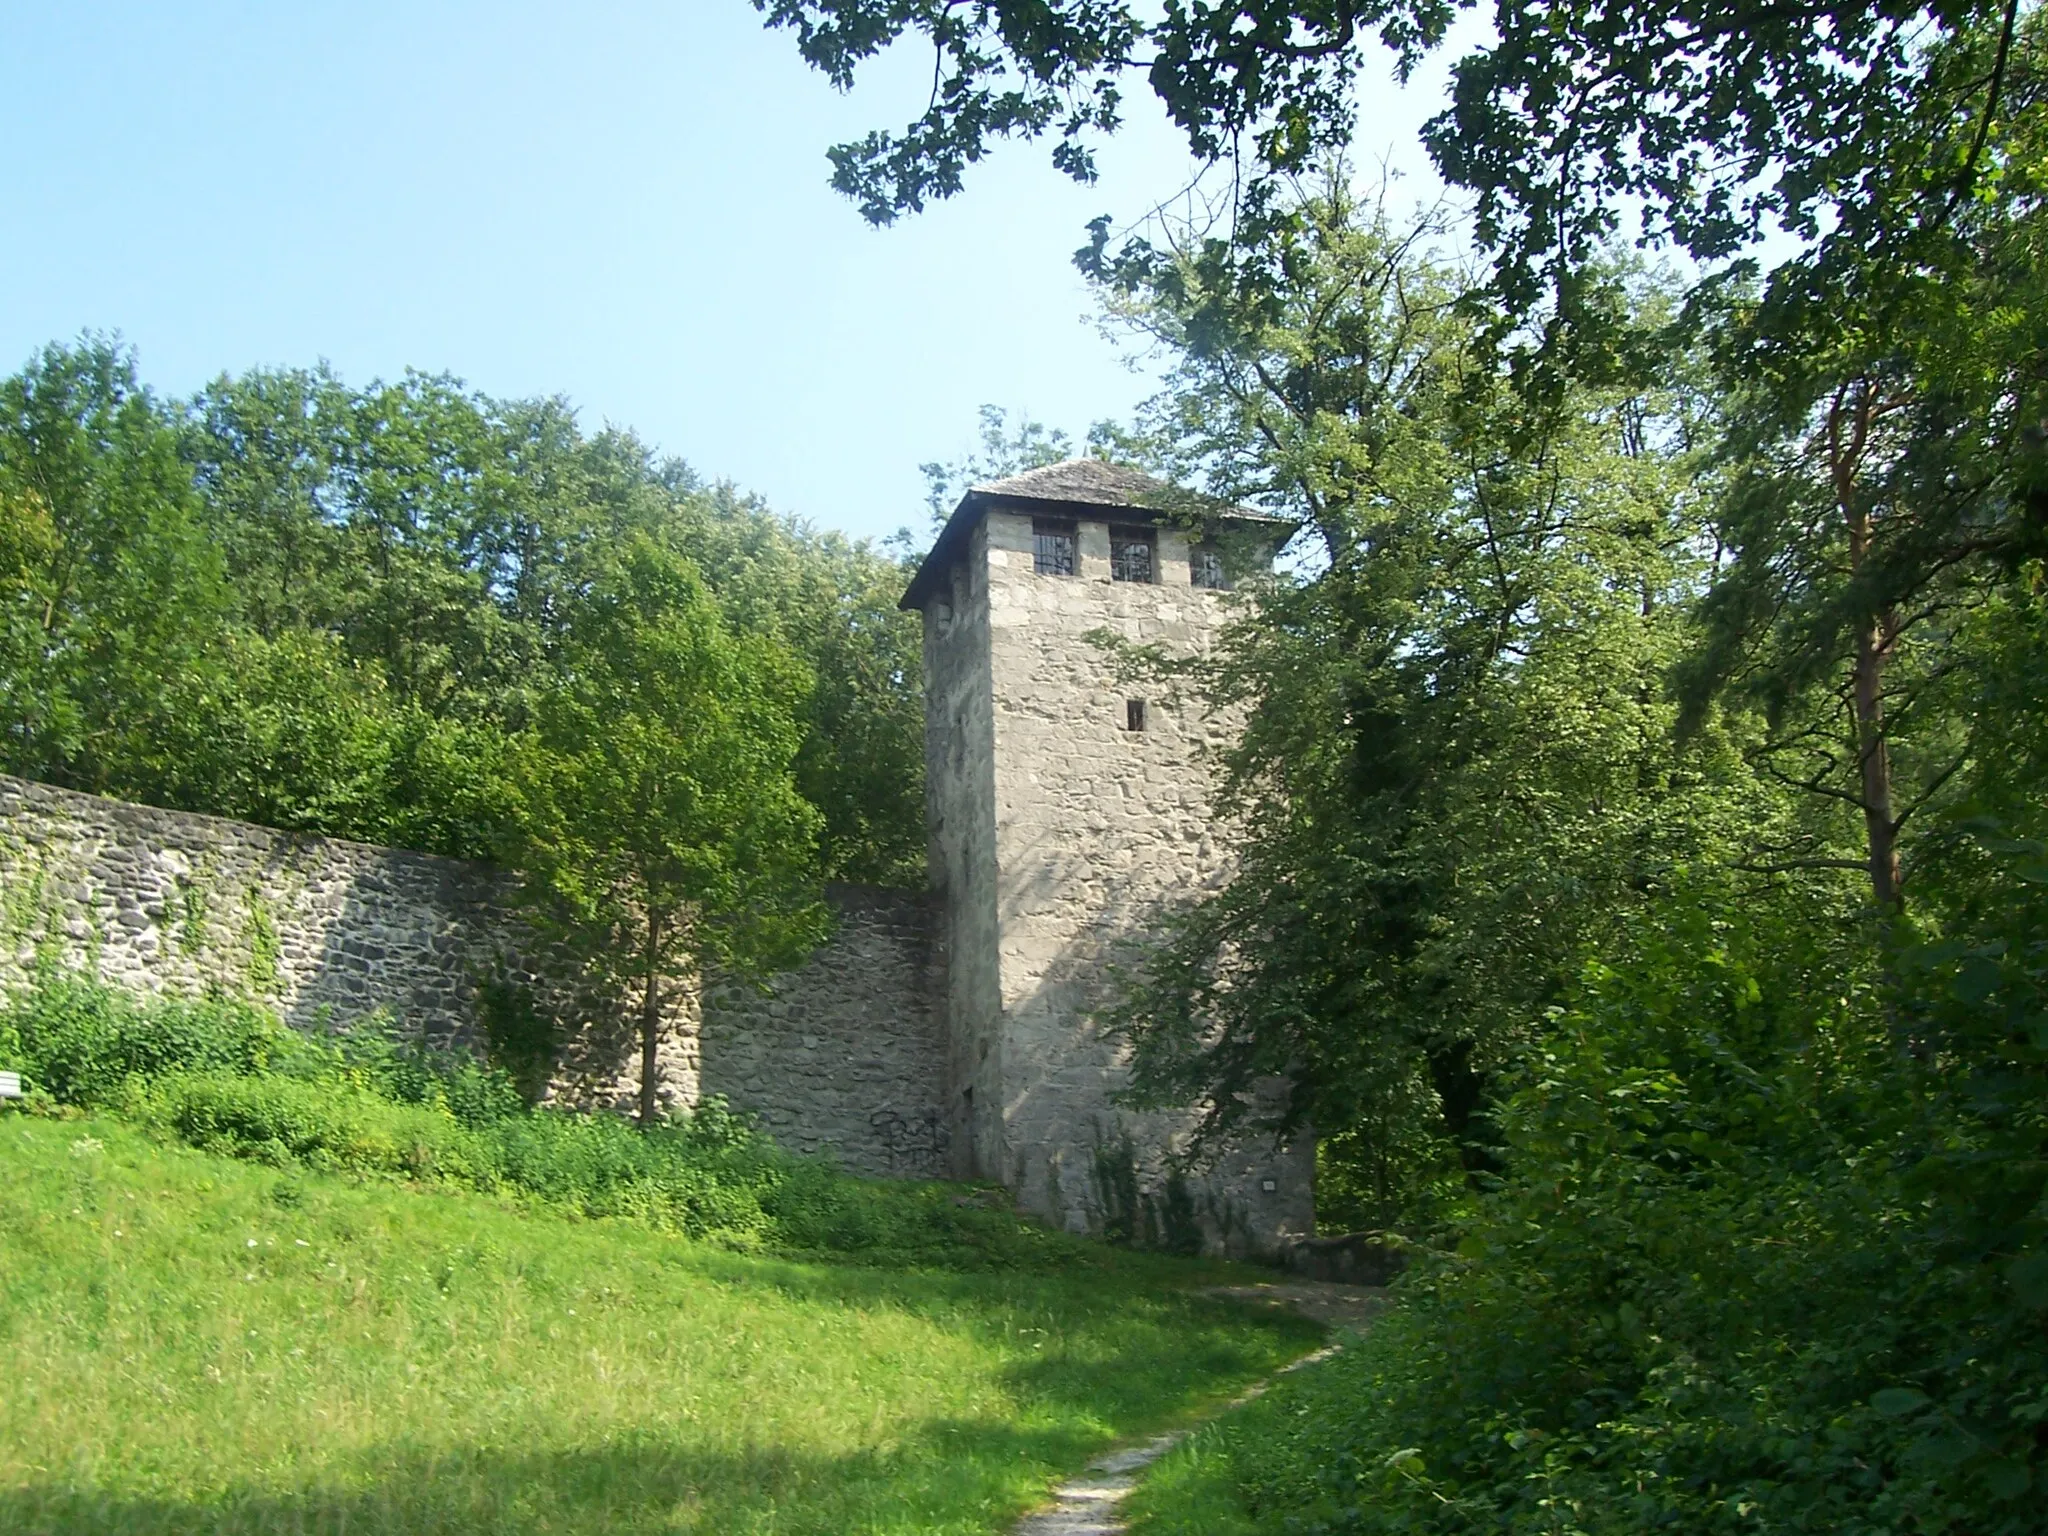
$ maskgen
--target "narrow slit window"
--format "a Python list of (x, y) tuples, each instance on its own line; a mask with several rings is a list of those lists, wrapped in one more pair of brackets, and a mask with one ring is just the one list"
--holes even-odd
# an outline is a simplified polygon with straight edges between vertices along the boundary
[(1143, 732), (1146, 728), (1147, 705), (1144, 699), (1129, 699), (1127, 703), (1127, 730), (1134, 732)]
[(1072, 576), (1076, 573), (1077, 531), (1074, 524), (1036, 519), (1033, 524), (1034, 544), (1034, 570), (1039, 575)]
[(1114, 581), (1149, 583), (1154, 581), (1154, 542), (1150, 530), (1113, 528), (1110, 533), (1111, 574)]
[(1221, 553), (1213, 544), (1199, 544), (1192, 549), (1190, 555), (1190, 584), (1197, 588), (1211, 590), (1225, 590), (1228, 585)]

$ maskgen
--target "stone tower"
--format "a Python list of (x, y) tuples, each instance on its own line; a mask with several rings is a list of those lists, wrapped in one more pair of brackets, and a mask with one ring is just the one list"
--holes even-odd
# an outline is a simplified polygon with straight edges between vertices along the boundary
[(1268, 561), (1287, 525), (1230, 507), (1191, 519), (1192, 497), (1131, 469), (1078, 459), (970, 489), (901, 600), (923, 615), (930, 864), (944, 956), (940, 1003), (947, 1052), (945, 1121), (955, 1176), (1003, 1181), (1025, 1206), (1061, 1226), (1176, 1246), (1199, 1236), (1209, 1251), (1265, 1252), (1313, 1231), (1313, 1144), (1238, 1146), (1192, 1177), (1179, 1175), (1168, 1157), (1189, 1125), (1189, 1115), (1127, 1111), (1112, 1101), (1125, 1076), (1118, 1050), (1100, 1036), (1095, 1014), (1107, 996), (1106, 962), (1172, 903), (1228, 876), (1228, 851), (1211, 822), (1208, 764), (1229, 727), (1118, 677), (1113, 657), (1089, 636), (1100, 630), (1186, 655), (1207, 647), (1227, 602), (1224, 554), (1258, 546)]

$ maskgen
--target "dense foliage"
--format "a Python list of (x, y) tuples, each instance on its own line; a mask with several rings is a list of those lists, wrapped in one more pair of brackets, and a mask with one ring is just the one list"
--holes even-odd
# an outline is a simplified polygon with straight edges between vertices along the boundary
[[(654, 633), (682, 610), (790, 717), (792, 748), (774, 766), (816, 810), (814, 867), (830, 878), (894, 880), (921, 861), (921, 730), (915, 624), (894, 610), (902, 576), (893, 560), (779, 516), (610, 430), (587, 437), (560, 400), (494, 401), (437, 376), (351, 389), (323, 370), (261, 371), (217, 381), (187, 403), (161, 399), (138, 383), (133, 357), (100, 338), (47, 348), (0, 389), (0, 770), (143, 801), (461, 856), (507, 857), (527, 836), (516, 758), (546, 731), (593, 647), (660, 643)], [(616, 619), (622, 610), (649, 630), (628, 636)]]
[(1254, 304), (1212, 286), (1198, 240), (1115, 300), (1120, 315), (1183, 359), (1149, 416), (1155, 453), (1221, 492), (1294, 509), (1317, 545), (1294, 573), (1246, 592), (1220, 647), (1202, 659), (1131, 654), (1248, 721), (1224, 766), (1244, 863), (1231, 887), (1199, 897), (1130, 965), (1121, 1013), (1144, 1101), (1206, 1104), (1216, 1130), (1250, 1121), (1262, 1076), (1292, 1074), (1291, 1119), (1322, 1131), (1325, 1219), (1397, 1229), (1417, 1259), (1400, 1308), (1324, 1385), (1249, 1418), (1162, 1482), (1151, 1529), (1212, 1532), (1219, 1499), (1258, 1531), (2027, 1530), (2048, 1465), (2042, 1321), (2048, 1260), (2048, 907), (2043, 906), (2043, 571), (2026, 544), (2031, 497), (2014, 421), (2039, 353), (1982, 348), (1967, 375), (1933, 330), (1843, 328), (1838, 350), (1744, 387), (1765, 307), (1734, 304), (1710, 345), (1688, 342), (1661, 287), (1620, 268), (1601, 275), (1617, 330), (1665, 341), (1620, 371), (1525, 389), (1496, 366), (1492, 297), (1414, 230), (1352, 203), (1340, 183), (1304, 199), (1285, 242), (1288, 284)]
[[(2025, 98), (2030, 66), (2020, 39), (2033, 14), (2017, 0), (1774, 5), (1760, 0), (1479, 5), (1470, 0), (1248, 0), (1149, 7), (1111, 0), (752, 0), (770, 27), (790, 31), (804, 60), (846, 90), (863, 63), (910, 38), (931, 46), (934, 84), (925, 110), (898, 133), (880, 129), (830, 150), (834, 185), (879, 224), (959, 192), (968, 169), (1003, 139), (1056, 136), (1053, 163), (1080, 182), (1095, 178), (1094, 143), (1125, 125), (1125, 88), (1141, 78), (1200, 161), (1231, 169), (1226, 230), (1256, 287), (1284, 277), (1285, 263), (1269, 238), (1294, 226), (1288, 181), (1350, 147), (1368, 51), (1383, 49), (1400, 79), (1448, 39), (1460, 11), (1479, 10), (1491, 25), (1453, 65), (1451, 97), (1423, 134), (1445, 183), (1472, 197), (1478, 239), (1497, 256), (1498, 293), (1518, 322), (1547, 293), (1568, 326), (1598, 314), (1582, 308), (1584, 276), (1631, 214), (1646, 241), (1673, 243), (1704, 263), (1747, 254), (1775, 226), (1852, 266), (1896, 261), (1900, 244), (1942, 243), (1947, 221), (2015, 169), (1991, 130)], [(1813, 268), (1793, 262), (1780, 288), (1794, 294)], [(1094, 260), (1103, 256), (1108, 218), (1097, 222)]]
[(1139, 1529), (1151, 1536), (1232, 1530), (1218, 1509), (1234, 1507), (1246, 1532), (2030, 1531), (2038, 1529), (2047, 1414), (2048, 1168), (2040, 1153), (2048, 1126), (2048, 872), (2039, 842), (1977, 849), (1998, 871), (1946, 942), (1903, 950), (1889, 987), (1800, 939), (1797, 914), (1767, 902), (1738, 917), (1719, 893), (1687, 891), (1626, 936), (1626, 967), (1594, 966), (1531, 1057), (1501, 1113), (1507, 1174), (1460, 1226), (1455, 1251), (1427, 1252), (1370, 1338), (1168, 1470)]
[(1364, 1226), (1412, 1220), (1464, 1161), (1483, 1163), (1489, 1078), (1518, 1057), (1587, 949), (1683, 865), (1738, 855), (1761, 826), (1793, 836), (1794, 811), (1760, 789), (1743, 758), (1747, 722), (1717, 714), (1681, 745), (1665, 677), (1691, 643), (1693, 601), (1708, 578), (1713, 398), (1682, 371), (1630, 386), (1576, 387), (1539, 412), (1489, 369), (1470, 280), (1427, 249), (1431, 228), (1400, 228), (1335, 182), (1308, 201), (1285, 304), (1238, 313), (1225, 331), (1196, 261), (1120, 314), (1184, 359), (1150, 413), (1153, 443), (1174, 471), (1232, 497), (1296, 509), (1312, 547), (1293, 578), (1252, 586), (1217, 648), (1200, 659), (1144, 658), (1248, 725), (1222, 765), (1242, 863), (1233, 883), (1180, 913), (1167, 945), (1137, 958), (1120, 1023), (1137, 1044), (1138, 1091), (1153, 1102), (1208, 1102), (1216, 1131), (1250, 1111), (1259, 1078), (1286, 1074), (1294, 1086), (1284, 1125), (1315, 1124), (1325, 1137), (1325, 1217)]

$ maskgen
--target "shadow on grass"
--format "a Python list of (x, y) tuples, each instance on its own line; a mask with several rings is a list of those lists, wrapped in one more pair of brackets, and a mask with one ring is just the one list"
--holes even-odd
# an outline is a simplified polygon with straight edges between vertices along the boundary
[(761, 1446), (719, 1453), (646, 1439), (528, 1451), (478, 1447), (425, 1451), (390, 1445), (330, 1466), (304, 1486), (236, 1485), (186, 1495), (85, 1486), (61, 1478), (0, 1490), (0, 1530), (16, 1536), (477, 1536), (505, 1533), (769, 1533), (779, 1536), (921, 1536), (997, 1532), (1039, 1497), (1054, 1475), (1078, 1465), (1094, 1449), (1093, 1440), (1070, 1429), (1041, 1430), (967, 1422), (937, 1422), (903, 1447), (826, 1457)]
[[(1270, 1274), (1240, 1265), (1173, 1259), (1106, 1248), (1115, 1260), (1100, 1268), (1062, 1274), (1030, 1269), (883, 1268), (825, 1256), (796, 1258), (727, 1252), (707, 1244), (679, 1242), (666, 1259), (706, 1280), (732, 1289), (773, 1291), (797, 1300), (866, 1308), (887, 1307), (915, 1315), (983, 1311), (999, 1316), (1019, 1308), (1057, 1306), (1076, 1315), (1169, 1316), (1238, 1327), (1275, 1325), (1283, 1333), (1301, 1333), (1290, 1313), (1277, 1321), (1274, 1307), (1209, 1293), (1210, 1286), (1270, 1278)], [(1320, 1330), (1305, 1324), (1309, 1338)]]
[(1081, 1411), (1128, 1434), (1135, 1424), (1150, 1429), (1238, 1389), (1322, 1344), (1326, 1330), (1290, 1312), (1187, 1287), (1191, 1266), (1104, 1277), (1055, 1278), (1033, 1273), (874, 1270), (726, 1256), (698, 1248), (683, 1261), (706, 1279), (736, 1289), (766, 1289), (808, 1304), (902, 1311), (1027, 1353), (1000, 1373), (1005, 1387), (1021, 1402)]

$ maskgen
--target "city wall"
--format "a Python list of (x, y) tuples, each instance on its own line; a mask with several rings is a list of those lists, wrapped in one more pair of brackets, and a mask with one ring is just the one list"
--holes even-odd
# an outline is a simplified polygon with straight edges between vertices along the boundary
[[(217, 991), (263, 1003), (303, 1030), (343, 1030), (379, 1012), (436, 1043), (475, 1046), (482, 1036), (482, 984), (493, 979), (526, 987), (566, 1031), (555, 1096), (584, 1105), (632, 1103), (638, 1083), (632, 1006), (585, 990), (519, 918), (506, 877), (488, 866), (334, 839), (298, 836), (232, 820), (139, 806), (0, 776), (0, 990), (18, 992), (43, 964), (89, 972), (132, 992), (190, 995)], [(833, 1155), (855, 1172), (939, 1177), (948, 1166), (940, 1084), (945, 1056), (931, 999), (932, 929), (923, 895), (850, 887), (829, 891), (838, 919), (835, 937), (806, 964), (759, 987), (725, 983), (679, 999), (666, 1022), (660, 1054), (664, 1097), (683, 1107), (720, 1093), (793, 1149)]]

